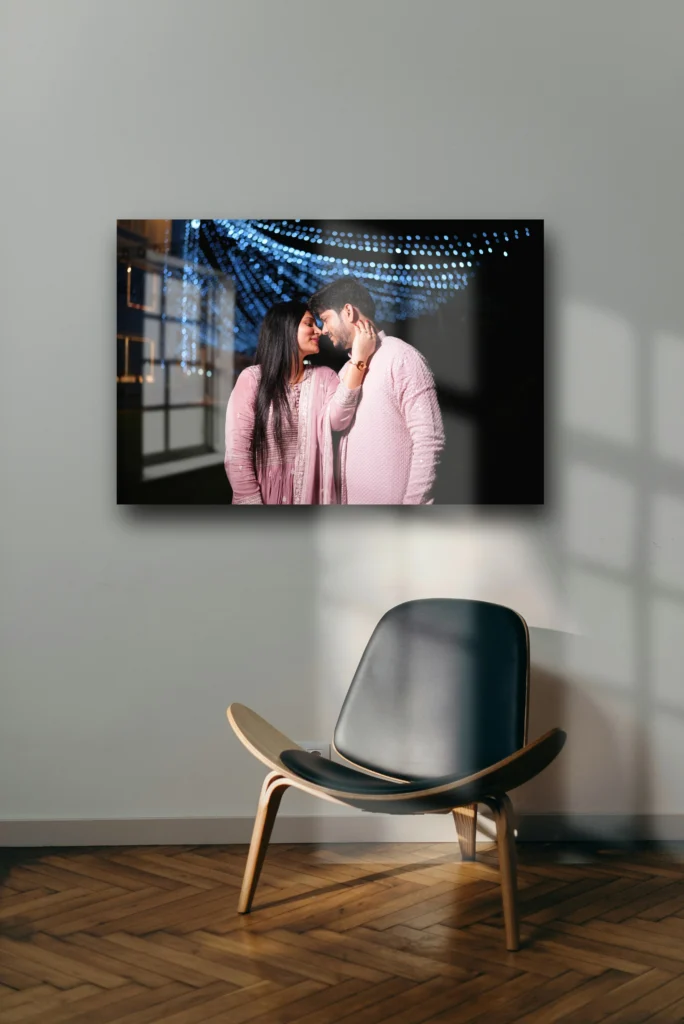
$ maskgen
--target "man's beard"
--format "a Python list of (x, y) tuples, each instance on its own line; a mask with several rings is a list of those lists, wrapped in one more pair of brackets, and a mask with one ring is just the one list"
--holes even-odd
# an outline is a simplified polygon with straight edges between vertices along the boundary
[(353, 340), (353, 329), (349, 326), (339, 325), (335, 332), (335, 337), (331, 339), (335, 348), (339, 350), (345, 351), (351, 347)]

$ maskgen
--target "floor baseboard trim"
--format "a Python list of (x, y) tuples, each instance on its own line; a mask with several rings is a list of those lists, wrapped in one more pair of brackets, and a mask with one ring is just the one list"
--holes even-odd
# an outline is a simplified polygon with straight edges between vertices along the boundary
[[(59, 820), (17, 820), (0, 822), (0, 847), (140, 845), (216, 845), (249, 843), (253, 826), (253, 817), (177, 818)], [(415, 842), (456, 841), (455, 826), (450, 815), (411, 816), (359, 815), (292, 816), (282, 815), (275, 822), (271, 843)]]
[[(0, 847), (46, 847), (148, 845), (216, 845), (249, 843), (254, 819), (246, 817), (217, 818), (190, 818), (11, 820), (0, 821)], [(271, 842), (278, 843), (438, 842), (455, 842), (455, 828), (451, 815), (390, 816), (377, 814), (352, 815), (294, 816), (283, 815), (277, 819)], [(564, 842), (615, 843), (639, 841), (674, 842), (684, 841), (684, 815), (600, 815), (520, 814), (518, 824), (518, 842)], [(478, 833), (478, 842), (490, 843), (492, 839)]]

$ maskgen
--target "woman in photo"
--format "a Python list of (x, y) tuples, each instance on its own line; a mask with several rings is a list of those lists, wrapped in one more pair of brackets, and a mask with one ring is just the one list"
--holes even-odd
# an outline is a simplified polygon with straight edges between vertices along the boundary
[(330, 504), (338, 502), (333, 466), (331, 432), (344, 430), (352, 421), (361, 389), (350, 390), (331, 368), (307, 365), (305, 360), (319, 351), (320, 330), (305, 302), (292, 301), (275, 304), (268, 312), (261, 327), (254, 364), (239, 375), (227, 405), (225, 437), (225, 469), (233, 491), (233, 504)]

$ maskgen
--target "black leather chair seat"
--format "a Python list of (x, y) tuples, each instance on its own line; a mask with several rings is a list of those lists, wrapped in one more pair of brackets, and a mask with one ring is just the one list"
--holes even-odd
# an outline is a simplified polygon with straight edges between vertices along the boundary
[(447, 776), (427, 778), (404, 783), (379, 778), (332, 761), (317, 754), (297, 749), (281, 751), (280, 759), (289, 770), (304, 781), (335, 791), (353, 794), (356, 799), (344, 801), (354, 806), (371, 809), (368, 801), (364, 802), (364, 798), (373, 797), (372, 809), (386, 813), (424, 813), (428, 810), (450, 809), (454, 804), (453, 795), (447, 794), (413, 799), (405, 802), (376, 800), (380, 797), (416, 793), (426, 789), (454, 783), (464, 776)]

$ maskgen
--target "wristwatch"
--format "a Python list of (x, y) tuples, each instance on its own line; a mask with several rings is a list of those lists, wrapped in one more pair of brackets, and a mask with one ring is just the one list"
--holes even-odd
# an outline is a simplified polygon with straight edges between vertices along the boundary
[(359, 370), (363, 371), (367, 369), (368, 365), (366, 361), (360, 360), (355, 362), (349, 359), (350, 365), (356, 366)]

